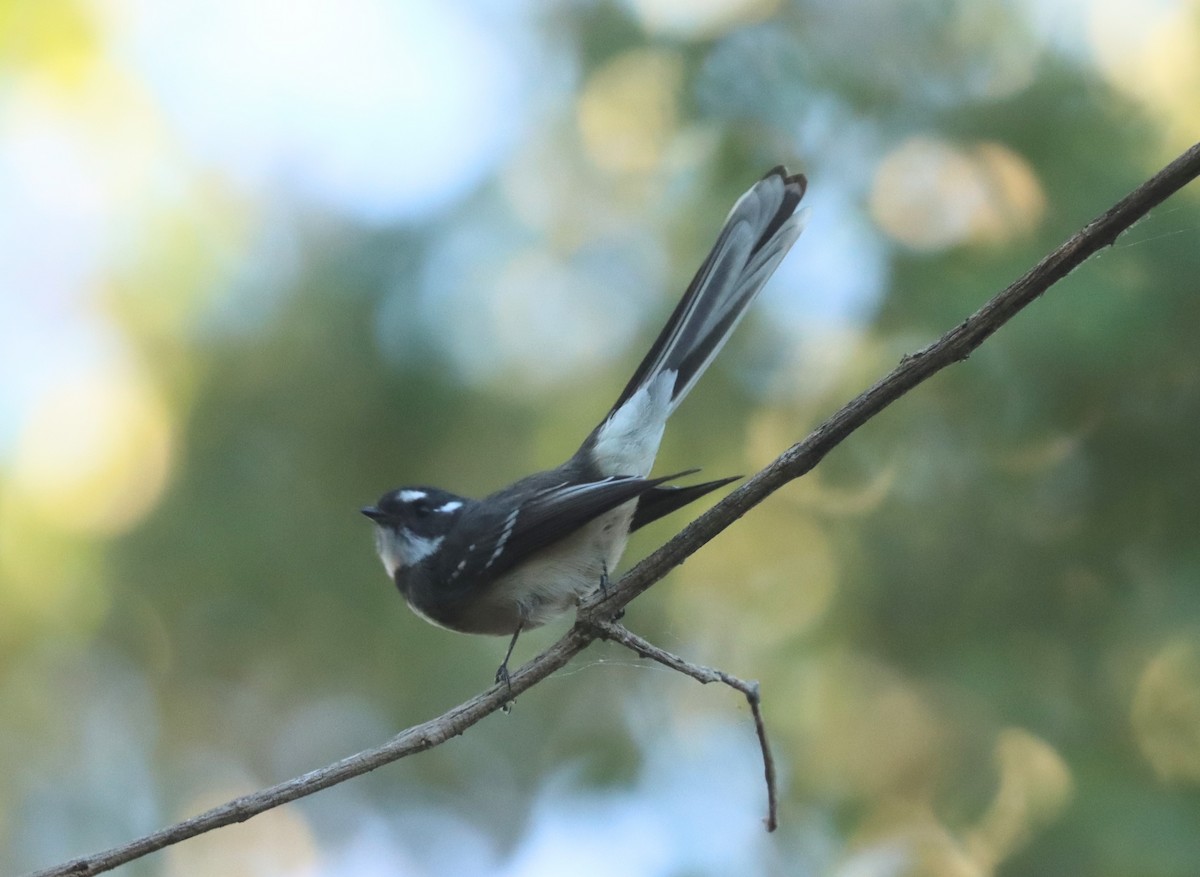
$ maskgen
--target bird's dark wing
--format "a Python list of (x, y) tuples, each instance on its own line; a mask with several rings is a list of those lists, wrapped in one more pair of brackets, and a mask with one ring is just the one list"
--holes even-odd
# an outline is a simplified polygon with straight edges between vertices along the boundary
[(510, 570), (537, 552), (570, 535), (600, 516), (672, 479), (688, 473), (677, 474), (651, 479), (626, 476), (619, 476), (579, 483), (566, 482), (549, 485), (524, 498), (519, 504), (486, 503), (480, 513), (488, 515), (485, 521), (475, 520), (468, 529), (472, 543), (446, 555), (460, 558), (455, 567), (441, 572), (450, 580), (479, 583), (480, 579), (492, 580)]
[(669, 486), (655, 486), (640, 495), (630, 528), (631, 532), (677, 510), (716, 489), (739, 480), (740, 475), (698, 484), (679, 487)]

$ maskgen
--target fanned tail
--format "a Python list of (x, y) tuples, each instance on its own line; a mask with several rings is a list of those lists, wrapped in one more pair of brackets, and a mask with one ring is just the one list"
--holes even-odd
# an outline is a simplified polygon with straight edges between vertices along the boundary
[(807, 184), (803, 174), (790, 175), (781, 165), (768, 173), (736, 202), (726, 219), (715, 244), (651, 348), (606, 417), (587, 439), (580, 453), (602, 475), (630, 474), (643, 476), (650, 473), (667, 419), (712, 361), (803, 229), (806, 211), (797, 212)]
[(803, 174), (789, 175), (785, 167), (777, 166), (738, 200), (729, 214), (715, 244), (651, 348), (609, 413), (610, 418), (639, 390), (652, 384), (663, 372), (676, 372), (668, 414), (681, 402), (721, 348), (802, 231), (807, 211), (796, 212), (808, 184)]

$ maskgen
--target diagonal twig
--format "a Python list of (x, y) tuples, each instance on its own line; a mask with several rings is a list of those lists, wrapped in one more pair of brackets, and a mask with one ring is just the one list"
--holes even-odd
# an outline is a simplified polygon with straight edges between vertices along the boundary
[(1140, 186), (1071, 237), (937, 341), (912, 354), (904, 356), (895, 369), (819, 425), (803, 440), (797, 443), (625, 574), (616, 587), (587, 601), (586, 608), (603, 608), (610, 615), (623, 607), (702, 546), (780, 487), (811, 470), (851, 433), (917, 385), (948, 366), (964, 360), (1003, 325), (1094, 254), (1108, 246), (1158, 204), (1200, 175), (1200, 143), (1195, 144)]
[(962, 360), (1016, 314), (1095, 253), (1108, 245), (1149, 211), (1200, 174), (1200, 147), (1197, 143), (1053, 251), (1029, 271), (936, 342), (905, 358), (892, 372), (820, 424), (807, 438), (795, 445), (638, 564), (604, 594), (581, 605), (577, 623), (556, 643), (511, 675), (511, 692), (498, 685), (436, 718), (403, 731), (383, 745), (346, 758), (334, 764), (240, 798), (172, 826), (98, 854), (74, 859), (29, 877), (90, 877), (191, 837), (250, 817), (434, 746), (461, 733), (566, 664), (600, 635), (591, 625), (613, 615), (778, 488), (811, 470), (828, 452), (873, 416), (941, 369)]

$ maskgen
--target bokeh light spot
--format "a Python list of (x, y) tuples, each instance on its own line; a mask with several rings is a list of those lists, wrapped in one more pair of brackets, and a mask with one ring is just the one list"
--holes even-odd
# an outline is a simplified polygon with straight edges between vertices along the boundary
[(22, 429), (13, 459), (12, 478), (14, 489), (47, 524), (61, 529), (108, 536), (128, 529), (153, 507), (166, 485), (172, 454), (172, 432), (168, 410), (144, 377), (131, 368), (110, 364), (89, 373), (77, 373), (49, 390), (34, 406)]
[(643, 49), (622, 54), (595, 72), (585, 86), (578, 103), (578, 121), (586, 152), (596, 166), (612, 173), (646, 173), (658, 167), (678, 124), (678, 100), (683, 80), (682, 60), (676, 53), (654, 49)]
[(1164, 779), (1200, 782), (1200, 647), (1193, 641), (1180, 639), (1168, 643), (1152, 658), (1143, 671), (1137, 685), (1132, 704), (1132, 724), (1138, 746), (1157, 774)]
[(989, 196), (983, 200), (975, 221), (973, 236), (975, 240), (999, 244), (1028, 231), (1040, 220), (1045, 210), (1045, 196), (1033, 169), (1023, 157), (1003, 144), (985, 141), (976, 146), (973, 155)]
[(1164, 0), (1148, 3), (1131, 0), (1092, 0), (1087, 11), (1087, 35), (1099, 71), (1114, 86), (1138, 100), (1168, 124), (1172, 141), (1185, 145), (1192, 143), (1200, 120), (1200, 4), (1186, 0)]
[(1000, 776), (999, 788), (990, 806), (968, 840), (967, 845), (983, 873), (989, 873), (994, 866), (1025, 845), (1034, 830), (1057, 817), (1071, 798), (1073, 785), (1069, 768), (1060, 755), (1045, 741), (1019, 728), (1006, 728), (999, 733), (995, 748), (995, 758)]
[(715, 36), (738, 24), (761, 20), (771, 15), (779, 6), (778, 0), (628, 0), (630, 5), (645, 30), (652, 33), (690, 39)]
[(97, 53), (95, 33), (86, 8), (88, 4), (72, 0), (41, 0), (35, 3), (10, 2), (0, 3), (0, 57), (7, 56), (6, 62), (23, 68), (35, 70), (60, 86), (74, 87), (83, 81)]
[(881, 161), (871, 190), (870, 207), (873, 219), (893, 239), (916, 250), (934, 251), (966, 243), (1001, 243), (1031, 228), (1042, 216), (1046, 201), (1036, 176), (1026, 161), (1006, 146), (996, 143), (984, 143), (971, 148), (961, 148), (941, 139), (916, 136), (899, 145)]
[(516, 48), (524, 40), (520, 29), (491, 27), (469, 4), (429, 2), (386, 3), (381, 0), (235, 3), (228, 0), (157, 2), (134, 1), (124, 15), (112, 15), (112, 26), (137, 72), (151, 87), (190, 151), (254, 192), (268, 195), (281, 180), (319, 206), (365, 221), (384, 222), (421, 216), (442, 208), (470, 190), (500, 158), (520, 124), (521, 59)]

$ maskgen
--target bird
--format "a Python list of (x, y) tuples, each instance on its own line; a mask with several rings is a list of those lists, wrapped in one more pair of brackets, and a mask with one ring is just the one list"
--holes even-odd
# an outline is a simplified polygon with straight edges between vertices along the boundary
[(527, 476), (479, 500), (429, 486), (399, 486), (359, 511), (373, 522), (376, 551), (387, 573), (413, 612), (432, 624), (457, 632), (511, 637), (503, 660), (496, 673), (496, 683), (511, 684), (508, 664), (520, 634), (564, 614), (598, 588), (606, 590), (632, 532), (737, 479), (732, 477), (683, 486), (669, 483), (699, 470), (649, 477), (668, 419), (716, 356), (804, 228), (809, 208), (798, 209), (807, 187), (806, 177), (777, 166), (755, 183), (731, 208), (711, 249), (660, 333), (609, 411), (570, 458), (558, 467)]

